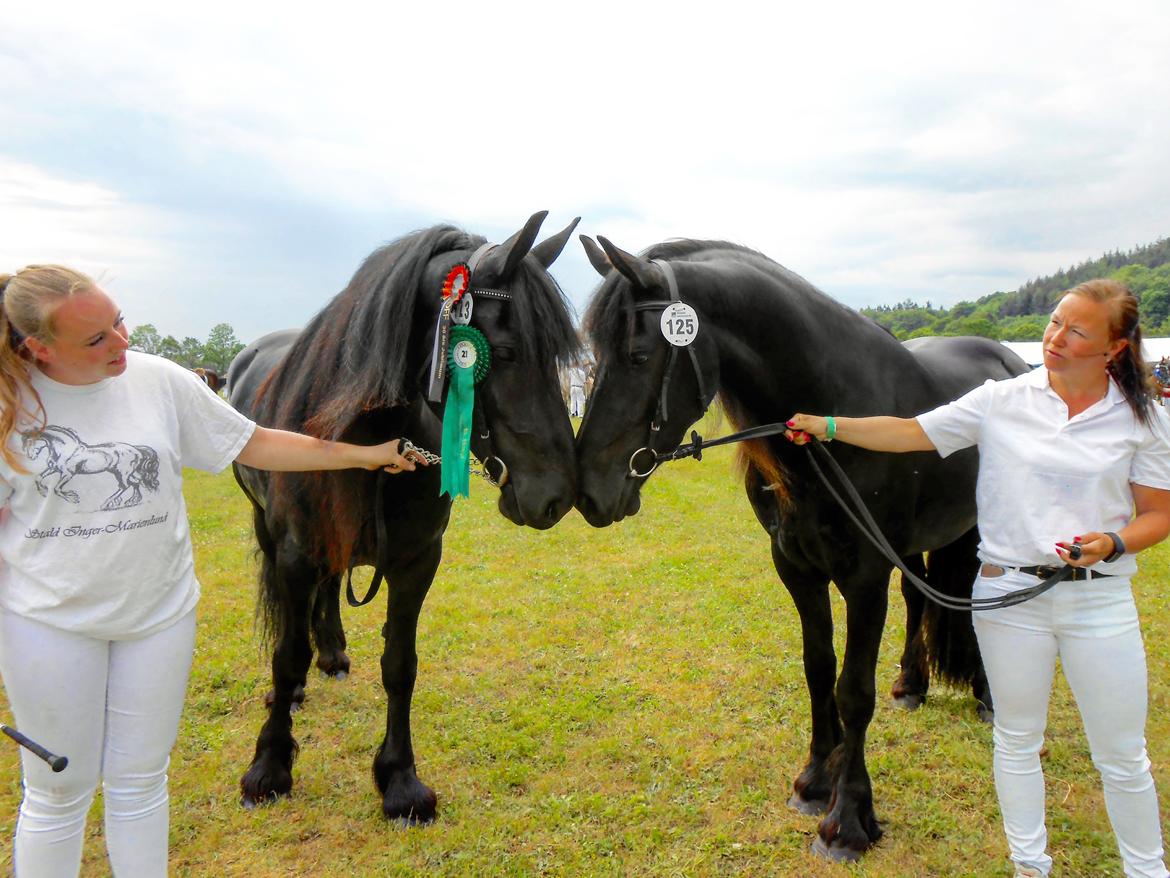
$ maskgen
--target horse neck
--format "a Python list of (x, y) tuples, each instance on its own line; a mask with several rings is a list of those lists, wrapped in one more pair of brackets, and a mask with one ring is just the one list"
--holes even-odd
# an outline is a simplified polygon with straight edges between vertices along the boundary
[(893, 391), (888, 386), (890, 369), (874, 369), (870, 360), (879, 355), (883, 362), (902, 368), (913, 359), (898, 342), (874, 324), (776, 266), (775, 272), (752, 270), (735, 277), (733, 283), (714, 281), (694, 298), (710, 324), (720, 357), (720, 394), (735, 401), (740, 409), (756, 423), (773, 421), (799, 411), (823, 413), (858, 410)]

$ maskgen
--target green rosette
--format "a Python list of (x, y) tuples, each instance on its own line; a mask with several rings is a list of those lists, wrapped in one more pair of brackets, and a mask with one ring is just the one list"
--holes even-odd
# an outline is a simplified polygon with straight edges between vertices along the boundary
[(470, 439), (473, 425), (474, 399), (474, 386), (488, 374), (491, 361), (491, 349), (484, 335), (478, 330), (466, 325), (457, 325), (451, 328), (447, 357), (449, 372), (449, 384), (442, 425), (441, 495), (446, 494), (452, 498), (469, 496)]

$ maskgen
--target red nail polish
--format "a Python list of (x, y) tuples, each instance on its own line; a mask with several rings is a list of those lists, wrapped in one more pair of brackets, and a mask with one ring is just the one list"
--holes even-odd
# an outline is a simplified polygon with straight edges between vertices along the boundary
[(789, 420), (786, 422), (786, 426), (790, 427), (794, 426), (794, 422), (793, 420)]

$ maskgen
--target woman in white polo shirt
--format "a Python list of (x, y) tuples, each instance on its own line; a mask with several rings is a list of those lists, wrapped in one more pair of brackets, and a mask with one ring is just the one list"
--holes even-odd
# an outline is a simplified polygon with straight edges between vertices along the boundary
[(1064, 563), (1079, 568), (1075, 578), (1030, 601), (1006, 609), (974, 613), (974, 624), (995, 704), (994, 773), (1006, 834), (1018, 878), (1046, 877), (1051, 869), (1044, 815), (1044, 780), (1039, 759), (1057, 655), (1079, 706), (1127, 877), (1166, 878), (1157, 800), (1145, 746), (1147, 683), (1145, 655), (1129, 579), (1137, 572), (1135, 553), (1164, 539), (1170, 532), (1170, 447), (1148, 368), (1142, 363), (1138, 300), (1120, 283), (1096, 279), (1069, 290), (1058, 304), (1044, 333), (1044, 366), (1015, 378), (983, 384), (955, 402), (914, 418), (792, 416), (786, 436), (796, 442), (836, 439), (878, 452), (936, 450), (943, 456), (976, 444), (980, 452), (977, 497), (981, 568), (974, 597), (990, 597), (1037, 584), (1037, 567)]
[(262, 470), (296, 470), (386, 467), (396, 473), (415, 469), (414, 453), (398, 454), (399, 439), (368, 448), (259, 427), (230, 407), (191, 372), (164, 359), (128, 350), (128, 332), (117, 305), (85, 275), (61, 266), (31, 266), (12, 275), (0, 275), (0, 633), (0, 672), (17, 725), (31, 738), (70, 760), (60, 775), (26, 753), (22, 754), (24, 796), (17, 821), (13, 856), (16, 875), (46, 878), (79, 874), (86, 816), (99, 779), (103, 782), (106, 844), (113, 875), (153, 878), (167, 872), (169, 754), (175, 742), (195, 639), (195, 607), (199, 594), (182, 486), (183, 466), (219, 472), (234, 460)]

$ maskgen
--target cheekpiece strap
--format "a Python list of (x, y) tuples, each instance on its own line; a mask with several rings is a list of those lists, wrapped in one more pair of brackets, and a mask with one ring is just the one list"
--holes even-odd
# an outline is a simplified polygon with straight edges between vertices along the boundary
[[(670, 303), (681, 302), (676, 276), (671, 265), (666, 260), (655, 259), (651, 262), (659, 267), (666, 281), (670, 297)], [(686, 346), (697, 381), (700, 408), (705, 409), (708, 400), (703, 375), (693, 343)], [(669, 383), (669, 373), (673, 368), (678, 348), (671, 344), (671, 354), (660, 397), (659, 409), (661, 416), (660, 424), (666, 420), (666, 410), (667, 403), (666, 396)]]

